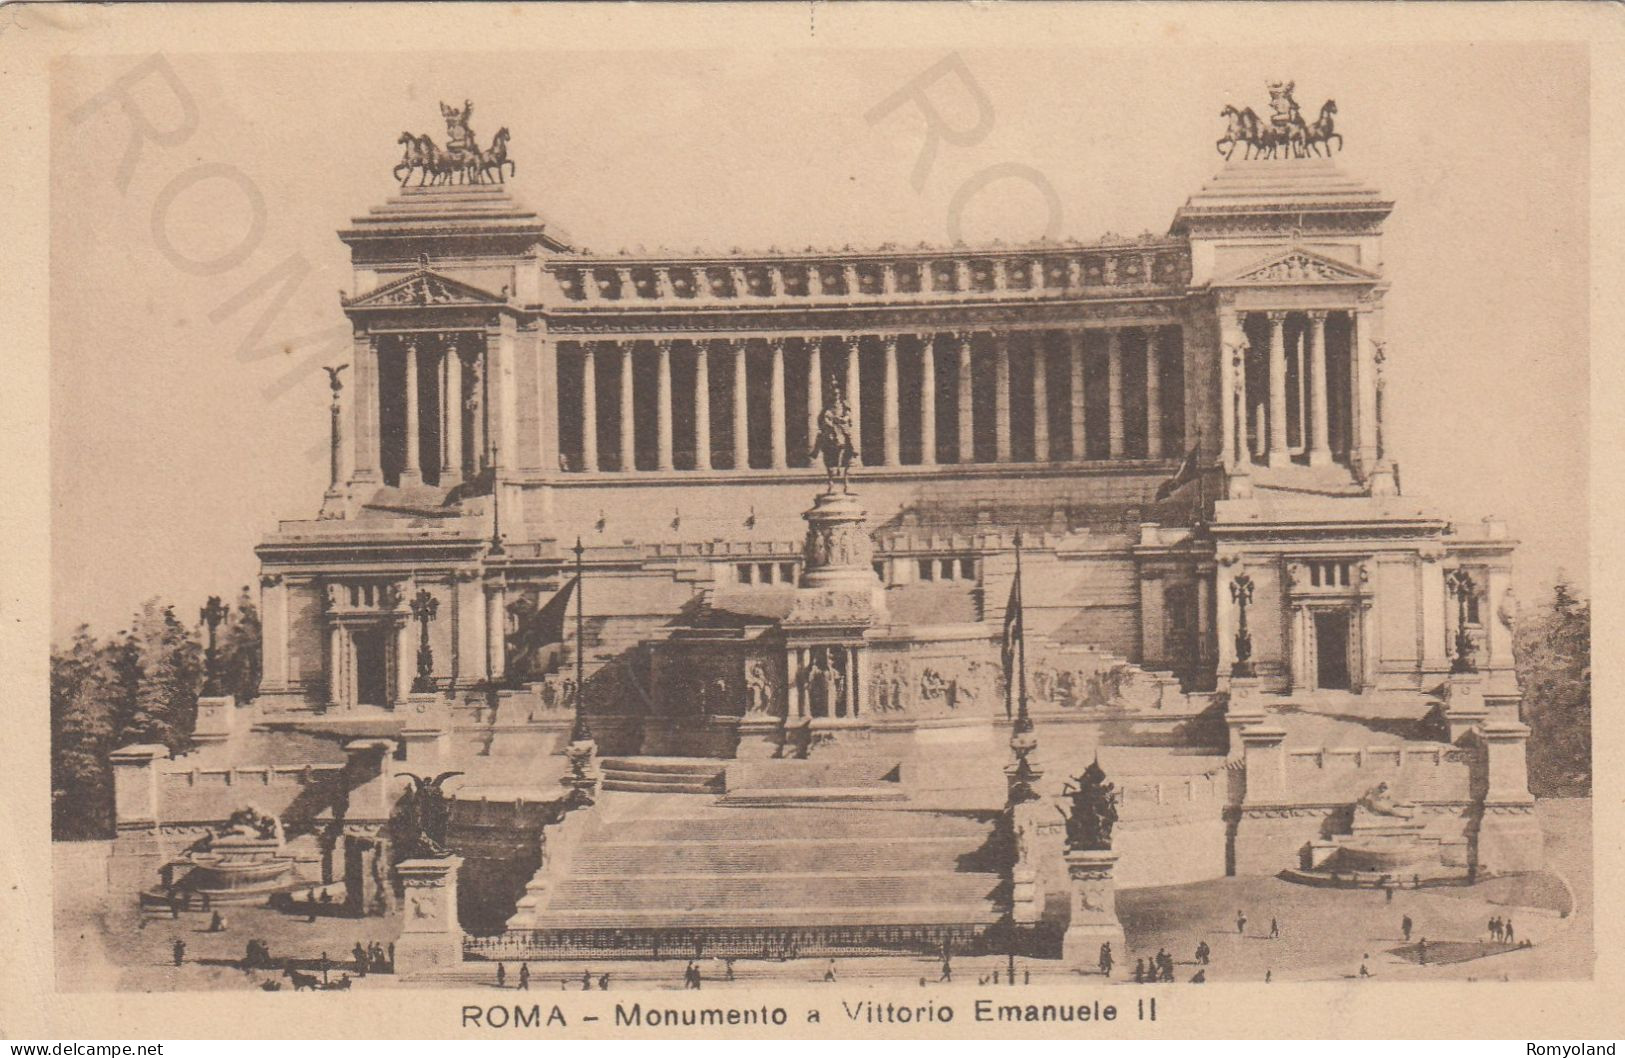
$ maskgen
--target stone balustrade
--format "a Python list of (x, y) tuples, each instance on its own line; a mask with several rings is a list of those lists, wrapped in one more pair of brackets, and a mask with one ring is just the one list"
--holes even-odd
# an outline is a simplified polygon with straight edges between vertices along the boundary
[(1037, 247), (1020, 250), (808, 257), (707, 257), (687, 260), (616, 258), (564, 258), (548, 263), (550, 285), (563, 304), (660, 303), (848, 303), (857, 298), (899, 302), (1059, 298), (1123, 292), (1137, 288), (1179, 289), (1190, 278), (1188, 248), (1179, 242), (1157, 240), (1088, 248)]

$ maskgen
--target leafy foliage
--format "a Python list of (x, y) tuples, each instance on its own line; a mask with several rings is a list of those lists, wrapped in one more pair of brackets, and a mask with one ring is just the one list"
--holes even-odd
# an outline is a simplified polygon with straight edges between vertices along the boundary
[[(51, 660), (51, 699), (53, 835), (61, 840), (109, 836), (113, 825), (113, 786), (108, 754), (119, 747), (138, 743), (161, 744), (176, 754), (188, 747), (204, 677), (204, 652), (199, 630), (182, 622), (171, 607), (153, 598), (133, 617), (130, 627), (103, 641), (86, 626), (79, 627), (68, 644), (53, 649)], [(260, 670), (260, 621), (246, 587), (228, 624), (222, 628), (220, 663), (224, 688), (244, 702), (257, 692)]]
[(1590, 632), (1590, 605), (1560, 576), (1549, 604), (1521, 615), (1514, 639), (1516, 667), (1524, 695), (1523, 714), (1532, 731), (1527, 754), (1531, 789), (1537, 796), (1590, 796), (1592, 774)]

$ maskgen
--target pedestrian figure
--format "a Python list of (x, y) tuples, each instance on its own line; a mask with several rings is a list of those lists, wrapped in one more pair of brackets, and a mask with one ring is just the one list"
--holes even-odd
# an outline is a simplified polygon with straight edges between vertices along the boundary
[(991, 984), (996, 985), (999, 983), (999, 972), (996, 968), (992, 974)]
[(1386, 883), (1384, 887), (1385, 893), (1385, 902), (1391, 904), (1394, 896), (1394, 886), (1391, 881)]
[(1499, 917), (1493, 916), (1488, 920), (1488, 932), (1492, 941), (1500, 941), (1501, 937), (1501, 925)]
[(696, 964), (693, 968), (693, 989), (698, 990), (702, 989), (703, 978), (701, 968)]
[(171, 891), (168, 897), (168, 904), (172, 920), (178, 919), (181, 905), (181, 899)]
[(1106, 942), (1101, 945), (1098, 958), (1099, 969), (1103, 975), (1110, 976), (1114, 962), (1110, 943)]
[(395, 966), (395, 944), (392, 940), (388, 945), (387, 952), (387, 969), (393, 973)]
[(506, 971), (504, 962), (498, 962), (496, 970), (496, 986), (501, 989), (506, 987)]
[(941, 973), (939, 977), (939, 982), (943, 982), (952, 983), (952, 978), (951, 959), (946, 945), (945, 944), (942, 962)]
[(1023, 968), (1023, 986), (1030, 984), (1030, 970)]
[(725, 972), (726, 980), (731, 982), (735, 980), (735, 961), (733, 957), (729, 957), (725, 959)]
[(1421, 886), (1421, 880), (1419, 874), (1413, 874), (1413, 888), (1419, 889)]
[(1135, 983), (1145, 983), (1145, 962), (1143, 958), (1138, 958), (1134, 972), (1134, 979)]
[(327, 952), (324, 950), (320, 955), (319, 965), (322, 975), (324, 987), (328, 982), (328, 976), (331, 965), (331, 961)]
[(1198, 984), (1205, 983), (1205, 969), (1199, 968), (1190, 980), (1194, 983)]
[(609, 973), (600, 974), (599, 983), (599, 991), (607, 991), (609, 986)]
[(583, 971), (582, 978), (583, 990), (591, 990), (592, 984), (592, 978), (589, 970), (585, 969)]
[(1413, 929), (1413, 922), (1409, 915), (1402, 916), (1401, 927), (1403, 940), (1408, 943)]
[(836, 972), (835, 961), (831, 958), (824, 975), (824, 981), (832, 983), (836, 981)]
[(1238, 935), (1243, 933), (1247, 920), (1243, 911), (1238, 909), (1236, 920)]
[(173, 965), (180, 968), (184, 960), (186, 948), (185, 942), (181, 939), (177, 939), (173, 942), (172, 951)]
[(306, 896), (307, 923), (314, 923), (316, 919), (317, 907), (314, 892), (310, 890)]
[(1267, 968), (1266, 971), (1264, 981), (1266, 984), (1271, 983), (1272, 977), (1272, 973), (1271, 969)]
[(1515, 943), (1515, 936), (1511, 918), (1507, 918), (1504, 922), (1502, 927), (1503, 931), (1503, 939), (1504, 943), (1511, 944)]
[(1366, 963), (1363, 960), (1359, 968), (1358, 976), (1361, 978), (1365, 978), (1370, 976)]
[(211, 917), (209, 931), (218, 933), (224, 931), (226, 927), (225, 921), (218, 911), (213, 911)]
[(1270, 921), (1270, 939), (1278, 939), (1280, 935), (1280, 929), (1276, 918), (1272, 917)]
[(1419, 964), (1425, 965), (1427, 961), (1427, 939), (1423, 937), (1419, 939), (1418, 948), (1418, 958)]
[(522, 962), (518, 976), (519, 990), (529, 990), (529, 986), (531, 973), (527, 962)]

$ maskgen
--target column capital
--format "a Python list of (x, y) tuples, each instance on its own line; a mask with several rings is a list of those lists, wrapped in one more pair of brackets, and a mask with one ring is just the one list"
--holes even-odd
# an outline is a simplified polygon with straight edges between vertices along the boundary
[(676, 339), (670, 338), (655, 339), (653, 343), (661, 353), (669, 353), (675, 344)]
[(1330, 310), (1320, 309), (1306, 310), (1306, 315), (1313, 321), (1319, 324), (1323, 324), (1330, 314)]
[(1272, 324), (1279, 324), (1283, 322), (1289, 314), (1288, 310), (1267, 310), (1265, 314)]
[(860, 345), (864, 335), (862, 334), (848, 334), (840, 336), (840, 340), (851, 351), (856, 351)]

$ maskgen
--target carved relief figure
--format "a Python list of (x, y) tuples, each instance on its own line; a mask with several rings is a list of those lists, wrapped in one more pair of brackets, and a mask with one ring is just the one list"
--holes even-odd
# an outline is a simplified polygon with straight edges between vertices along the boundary
[(760, 717), (774, 714), (777, 695), (775, 683), (767, 663), (761, 659), (751, 659), (746, 665), (747, 715)]

